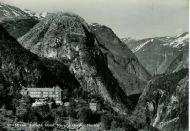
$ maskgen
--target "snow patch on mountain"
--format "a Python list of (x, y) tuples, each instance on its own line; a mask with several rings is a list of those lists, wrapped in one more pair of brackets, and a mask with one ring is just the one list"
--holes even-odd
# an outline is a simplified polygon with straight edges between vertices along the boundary
[(163, 44), (163, 46), (169, 46), (175, 48), (179, 48), (184, 46), (188, 43), (189, 37), (189, 33), (182, 33), (184, 34), (177, 35), (174, 39), (174, 40), (168, 42)]
[(133, 50), (131, 51), (135, 52), (139, 51), (139, 50), (149, 43), (155, 41), (152, 39), (150, 40), (149, 40), (143, 43), (138, 46)]

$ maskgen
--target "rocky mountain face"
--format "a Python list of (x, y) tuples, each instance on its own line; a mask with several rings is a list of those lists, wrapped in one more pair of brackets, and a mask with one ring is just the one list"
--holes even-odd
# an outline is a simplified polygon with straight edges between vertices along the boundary
[(166, 71), (170, 65), (174, 65), (172, 63), (175, 59), (177, 63), (176, 68), (178, 68), (177, 70), (181, 69), (182, 68), (186, 68), (188, 65), (188, 49), (189, 45), (188, 41), (189, 37), (189, 33), (187, 32), (185, 33), (184, 33), (174, 37), (161, 37), (151, 38), (140, 40), (132, 40), (126, 41), (124, 38), (123, 40), (135, 54), (139, 60), (152, 75), (155, 74), (160, 74), (166, 72)]
[[(13, 6), (5, 4), (1, 2), (0, 5), (0, 23), (14, 38), (18, 38), (27, 33), (34, 25), (38, 23), (40, 18), (42, 18), (43, 17), (38, 18), (37, 16), (33, 15), (27, 10), (23, 10)], [(44, 16), (45, 18), (45, 13)]]
[(44, 58), (40, 58), (40, 59), (44, 65), (48, 68), (49, 71), (53, 73), (53, 75), (55, 75), (58, 80), (61, 81), (61, 82), (68, 91), (70, 91), (70, 94), (74, 89), (79, 88), (80, 84), (76, 79), (73, 74), (69, 71), (68, 67), (62, 63), (56, 60), (52, 59)]
[[(33, 28), (25, 35), (18, 40), (25, 48), (38, 55), (42, 57), (51, 58), (67, 65), (73, 73), (79, 82), (82, 88), (87, 91), (94, 94), (98, 95), (102, 97), (112, 105), (115, 110), (122, 109), (119, 107), (126, 107), (129, 109), (133, 106), (132, 103), (127, 96), (128, 95), (141, 93), (146, 80), (149, 80), (149, 75), (144, 68), (140, 64), (135, 56), (115, 35), (109, 28), (97, 27), (97, 29), (105, 36), (101, 38), (95, 30), (90, 26), (80, 17), (76, 15), (67, 13), (59, 13), (48, 16), (44, 19)], [(123, 74), (121, 76), (116, 72), (118, 71)], [(109, 40), (109, 35), (111, 35), (111, 40)], [(114, 42), (110, 42), (113, 38)]]
[(138, 129), (143, 128), (151, 130), (156, 127), (158, 130), (169, 131), (188, 130), (188, 89), (189, 85), (188, 68), (189, 58), (188, 54), (189, 44), (188, 42), (189, 38), (189, 33), (186, 32), (177, 36), (171, 37), (161, 37), (151, 38), (140, 40), (135, 40), (130, 38), (122, 39), (137, 57), (139, 60), (152, 75), (156, 75), (150, 79), (145, 88), (139, 99), (134, 111), (129, 118)]
[(108, 67), (112, 73), (119, 83), (120, 86), (128, 96), (141, 93), (147, 80), (150, 78), (150, 75), (139, 62), (137, 58), (136, 57), (126, 45), (122, 42), (120, 40), (114, 33), (111, 29), (105, 26), (98, 24), (89, 24), (91, 31), (94, 35), (97, 40), (99, 48), (100, 48), (102, 52), (107, 55), (106, 56), (108, 61)]
[[(23, 48), (16, 40), (16, 39), (9, 35), (7, 31), (1, 26), (0, 27), (0, 71), (2, 74), (5, 80), (5, 82), (9, 84), (9, 87), (14, 86), (12, 87), (16, 87), (11, 90), (15, 90), (19, 91), (22, 87), (52, 87), (57, 85), (64, 89), (66, 88), (70, 88), (79, 86), (74, 76), (70, 73), (68, 68), (65, 66), (63, 66), (59, 68), (59, 72), (61, 72), (64, 77), (60, 77), (58, 73), (56, 73), (56, 66), (59, 66), (59, 63), (53, 62), (51, 65), (51, 60), (42, 60), (36, 55)], [(48, 64), (45, 63), (47, 62)]]
[(170, 73), (179, 71), (180, 69), (189, 68), (189, 50), (187, 45), (184, 49), (183, 47), (183, 50), (178, 54), (180, 55), (176, 56), (176, 58), (171, 62), (166, 70), (166, 73)]
[(23, 17), (30, 17), (30, 15), (18, 8), (10, 5), (5, 4), (1, 2), (0, 3), (0, 20), (5, 19), (3, 18), (8, 18)]
[(79, 83), (74, 76), (64, 64), (59, 62), (58, 61), (49, 59), (41, 58), (27, 50), (22, 47), (16, 40), (16, 39), (9, 35), (7, 31), (0, 25), (0, 100), (1, 98), (0, 104), (0, 108), (4, 105), (6, 109), (10, 109), (14, 111), (17, 106), (18, 106), (18, 102), (21, 97), (20, 93), (20, 89), (24, 87), (26, 88), (29, 87), (37, 87), (41, 88), (48, 87), (53, 88), (53, 86), (58, 86), (65, 90), (70, 94), (74, 91), (72, 90), (79, 88)]
[(0, 22), (1, 25), (8, 31), (10, 35), (17, 39), (25, 34), (40, 21), (36, 20), (38, 19), (30, 18), (9, 18), (11, 19), (7, 19)]
[(137, 45), (137, 41), (139, 40), (136, 40), (130, 37), (125, 37), (127, 38), (121, 38), (121, 41), (126, 44), (128, 44), (126, 45), (130, 48), (128, 49), (134, 49)]
[(184, 130), (188, 130), (188, 86), (189, 81), (188, 74), (188, 69), (183, 69), (179, 71), (174, 73), (168, 74), (164, 74), (156, 76), (150, 80), (141, 96), (140, 97), (139, 101), (131, 118), (130, 119), (138, 126), (146, 125), (150, 125), (164, 131), (170, 131), (175, 130), (173, 131)]

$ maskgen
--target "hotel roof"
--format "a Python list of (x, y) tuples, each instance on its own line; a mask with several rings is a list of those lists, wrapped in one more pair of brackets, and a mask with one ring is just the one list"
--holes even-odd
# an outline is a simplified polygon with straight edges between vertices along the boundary
[(21, 90), (32, 91), (61, 91), (62, 89), (60, 87), (56, 86), (57, 87), (49, 88), (25, 88)]

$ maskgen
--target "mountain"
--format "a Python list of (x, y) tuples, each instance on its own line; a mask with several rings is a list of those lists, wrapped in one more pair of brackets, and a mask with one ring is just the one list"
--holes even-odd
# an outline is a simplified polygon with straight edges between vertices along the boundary
[[(127, 109), (131, 109), (133, 105), (134, 106), (127, 96), (132, 94), (141, 93), (144, 83), (149, 75), (138, 62), (136, 58), (129, 49), (125, 47), (126, 51), (122, 50), (122, 46), (126, 46), (120, 42), (114, 34), (114, 39), (118, 40), (117, 45), (118, 43), (118, 49), (114, 50), (117, 52), (122, 51), (121, 54), (116, 55), (117, 53), (114, 54), (113, 48), (111, 52), (111, 45), (109, 49), (110, 56), (106, 55), (106, 52), (102, 50), (104, 48), (100, 48), (100, 42), (101, 38), (96, 34), (82, 18), (76, 15), (68, 13), (59, 13), (48, 16), (39, 23), (33, 28), (25, 35), (19, 39), (20, 44), (27, 49), (36, 54), (42, 57), (52, 58), (66, 64), (74, 74), (83, 89), (91, 93), (101, 96), (104, 100), (109, 102), (113, 107), (117, 111), (121, 109), (120, 107), (127, 107)], [(118, 82), (118, 77), (114, 77), (120, 74), (115, 74), (117, 66), (120, 72), (125, 71), (121, 76), (122, 80)], [(135, 73), (138, 69), (141, 76), (137, 77)], [(127, 58), (118, 58), (125, 53), (128, 53), (123, 56)], [(111, 31), (106, 32), (107, 33), (113, 35)], [(126, 83), (124, 79), (125, 78), (129, 79)], [(109, 63), (115, 60), (113, 64)], [(131, 62), (131, 64), (126, 64), (127, 62)], [(119, 85), (122, 85), (122, 81), (124, 83), (122, 87)], [(118, 65), (117, 62), (121, 62)], [(112, 56), (117, 58), (112, 58)]]
[(52, 59), (44, 58), (40, 58), (40, 59), (42, 62), (48, 69), (50, 71), (56, 76), (56, 78), (64, 84), (64, 88), (65, 86), (67, 90), (68, 88), (68, 91), (72, 92), (73, 90), (78, 88), (80, 85), (80, 84), (76, 79), (73, 74), (69, 71), (68, 67), (62, 63), (56, 60)]
[[(72, 83), (67, 83), (69, 78), (66, 78), (66, 77), (70, 77), (71, 79), (75, 79), (73, 75), (71, 74), (66, 66), (65, 66), (59, 69), (61, 70), (66, 70), (61, 72), (65, 75), (65, 78), (59, 79), (61, 78), (56, 77), (57, 75), (51, 70), (57, 66), (55, 65), (59, 65), (54, 62), (54, 66), (47, 66), (48, 64), (44, 65), (44, 59), (43, 61), (36, 55), (23, 48), (16, 40), (16, 39), (9, 35), (7, 31), (1, 26), (0, 27), (0, 55), (1, 71), (4, 75), (6, 79), (9, 83), (14, 83), (12, 84), (17, 85), (17, 88), (22, 87), (51, 87), (58, 85), (63, 88), (70, 88), (65, 86), (70, 84)], [(49, 65), (52, 65), (49, 59)], [(74, 82), (74, 80), (71, 81)]]
[[(126, 43), (129, 47), (135, 54), (138, 58), (139, 60), (142, 64), (152, 75), (155, 74), (160, 74), (165, 72), (175, 59), (177, 60), (181, 56), (186, 57), (180, 60), (185, 60), (178, 63), (186, 63), (188, 62), (184, 62), (188, 60), (188, 50), (187, 50), (189, 46), (188, 40), (189, 38), (189, 33), (187, 32), (184, 33), (177, 36), (171, 37), (159, 37), (144, 39), (142, 40), (130, 41)], [(185, 68), (187, 67), (187, 63), (185, 67), (180, 66), (181, 68)]]
[(15, 38), (18, 38), (24, 35), (25, 34), (33, 27), (39, 22), (38, 20), (33, 18), (28, 18), (29, 17), (25, 18), (12, 18), (4, 20), (1, 22), (0, 23), (9, 33), (11, 35)]
[[(121, 41), (127, 45), (130, 49), (136, 48), (135, 47), (136, 45), (138, 40), (136, 40), (130, 37), (125, 37), (127, 38), (121, 38)], [(126, 43), (127, 43), (128, 44), (126, 44)]]
[(100, 48), (102, 52), (107, 55), (106, 56), (108, 61), (108, 67), (112, 73), (119, 83), (120, 86), (128, 96), (136, 94), (140, 94), (144, 88), (145, 84), (148, 79), (149, 81), (150, 75), (142, 65), (141, 65), (136, 57), (131, 51), (114, 33), (111, 29), (105, 26), (98, 24), (89, 24), (91, 31), (94, 35), (97, 40), (99, 48)]
[(30, 30), (33, 26), (39, 22), (39, 19), (37, 17), (33, 16), (26, 11), (24, 11), (16, 7), (2, 3), (1, 1), (0, 3), (0, 23), (13, 37), (18, 38), (20, 37)]
[(29, 14), (28, 14), (20, 9), (16, 7), (2, 3), (1, 1), (0, 3), (0, 21), (5, 18), (9, 18), (22, 17), (30, 17)]
[(189, 53), (188, 48), (182, 52), (171, 62), (166, 70), (166, 73), (171, 73), (176, 72), (180, 70), (185, 68), (189, 68), (189, 55), (188, 57)]
[(131, 116), (130, 120), (134, 122), (137, 126), (142, 128), (142, 126), (150, 125), (159, 129), (163, 131), (171, 131), (188, 130), (188, 90), (189, 86), (188, 69), (183, 69), (179, 71), (174, 73), (168, 74), (164, 74), (156, 76), (150, 80), (141, 96), (135, 109), (132, 116)]

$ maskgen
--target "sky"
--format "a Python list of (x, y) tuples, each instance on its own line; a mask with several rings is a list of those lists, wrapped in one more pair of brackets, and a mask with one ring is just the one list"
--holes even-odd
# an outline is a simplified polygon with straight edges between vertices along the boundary
[(45, 12), (43, 11), (52, 12), (67, 11), (75, 13), (79, 15), (84, 18), (88, 22), (93, 22), (108, 26), (121, 38), (127, 37), (131, 37), (137, 39), (152, 37), (165, 36), (172, 36), (188, 31), (189, 27), (188, 26), (188, 18), (189, 14), (188, 8), (189, 4), (188, 0), (0, 0), (2, 2), (19, 7), (20, 8), (24, 8), (32, 10), (38, 12)]

